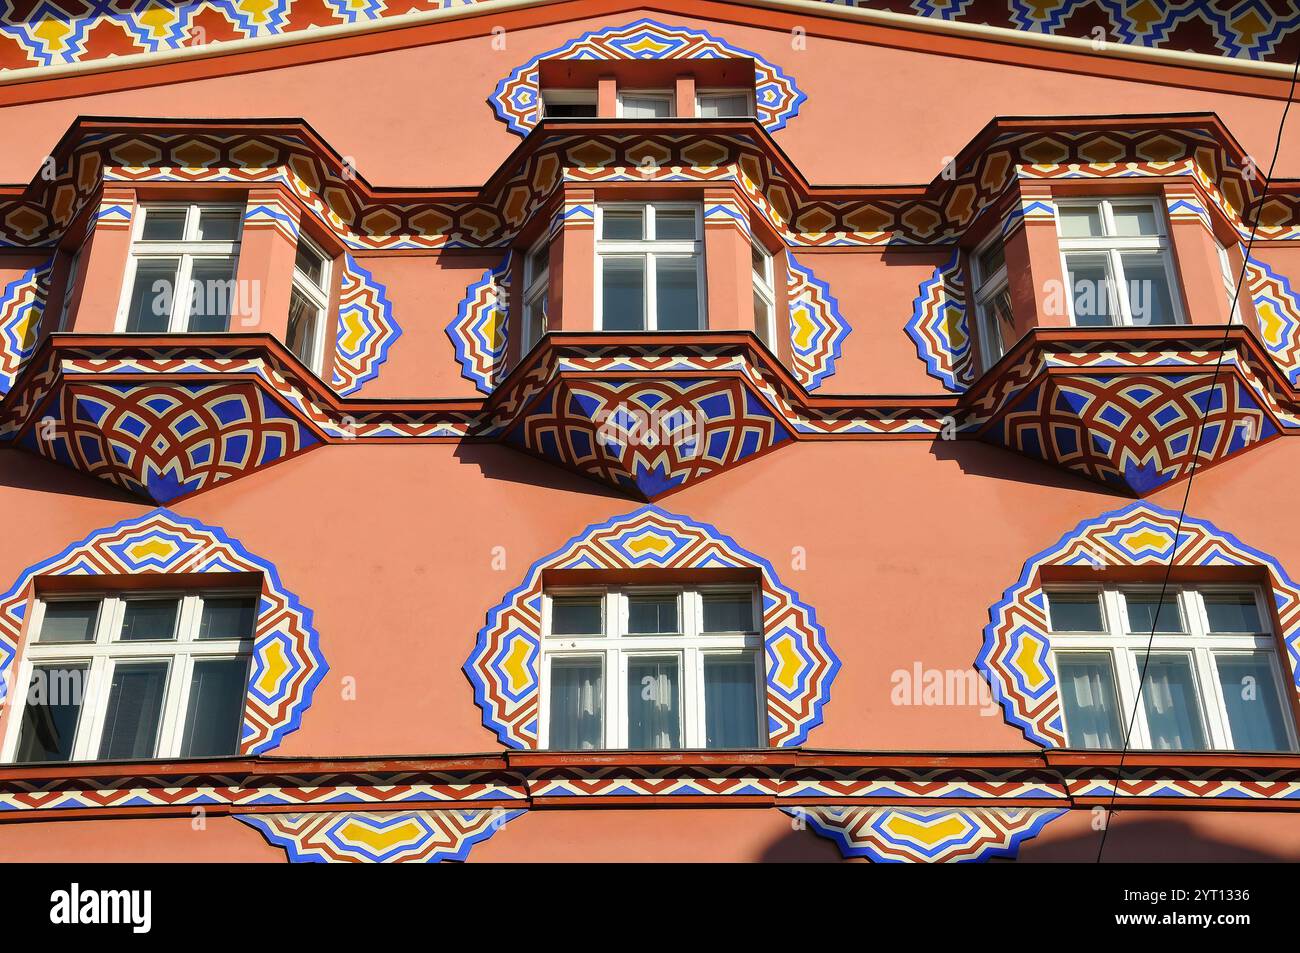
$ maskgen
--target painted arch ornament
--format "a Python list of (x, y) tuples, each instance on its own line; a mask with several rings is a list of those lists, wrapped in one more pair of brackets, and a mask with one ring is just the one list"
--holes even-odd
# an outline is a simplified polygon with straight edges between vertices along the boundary
[(1065, 808), (1030, 808), (974, 807), (952, 808), (885, 806), (860, 806), (846, 807), (814, 806), (782, 808), (785, 813), (805, 821), (816, 834), (835, 842), (843, 858), (864, 858), (877, 863), (980, 863), (996, 858), (1016, 858), (1021, 843), (1037, 836), (1048, 823), (1066, 813)]
[(540, 699), (539, 669), (544, 572), (559, 570), (666, 570), (756, 569), (759, 573), (762, 603), (769, 745), (778, 747), (804, 744), (811, 729), (820, 723), (840, 661), (830, 647), (814, 610), (778, 579), (770, 562), (746, 550), (713, 527), (650, 505), (589, 527), (558, 550), (532, 564), (523, 581), (492, 609), (463, 668), (470, 682), (485, 725), (507, 748), (537, 748)]
[(33, 585), (38, 578), (54, 576), (120, 576), (225, 573), (257, 573), (262, 581), (239, 754), (258, 755), (277, 747), (285, 735), (296, 729), (328, 667), (320, 649), (312, 611), (282, 584), (275, 565), (252, 553), (222, 530), (160, 508), (95, 532), (56, 555), (28, 567), (0, 598), (0, 700), (5, 697), (14, 679), (18, 645)]
[(1184, 515), (1179, 527), (1179, 513), (1142, 501), (1080, 523), (1053, 546), (1028, 559), (1019, 578), (990, 609), (991, 622), (985, 627), (983, 646), (974, 663), (989, 681), (1009, 723), (1021, 729), (1027, 739), (1046, 747), (1066, 746), (1057, 674), (1050, 654), (1051, 642), (1040, 570), (1047, 566), (1078, 567), (1164, 567), (1173, 559), (1174, 567), (1258, 567), (1263, 570), (1272, 593), (1293, 686), (1300, 690), (1300, 590), (1275, 557), (1251, 547), (1207, 521)]
[(796, 116), (806, 96), (782, 69), (754, 52), (737, 47), (704, 31), (663, 24), (646, 17), (625, 25), (588, 32), (556, 49), (539, 54), (516, 68), (500, 82), (488, 100), (496, 115), (511, 131), (521, 136), (527, 135), (539, 122), (541, 101), (540, 80), (541, 63), (545, 60), (607, 60), (750, 59), (754, 61), (756, 118), (770, 133), (782, 129), (788, 121)]

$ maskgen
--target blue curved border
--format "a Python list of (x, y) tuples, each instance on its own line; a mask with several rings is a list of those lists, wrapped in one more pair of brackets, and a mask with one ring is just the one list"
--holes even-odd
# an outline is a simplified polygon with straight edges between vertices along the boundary
[[(499, 264), (484, 271), (481, 277), (469, 285), (458, 306), (456, 315), (444, 329), (454, 348), (456, 359), (461, 367), (461, 376), (472, 382), (481, 393), (491, 394), (495, 388), (494, 382), (485, 375), (475, 370), (473, 358), (470, 354), (470, 335), (465, 323), (468, 319), (470, 310), (476, 302), (478, 290), (490, 284), (503, 282), (509, 275), (514, 251), (508, 251)], [(499, 360), (504, 361), (509, 345), (509, 306), (498, 302), (497, 306), (505, 315), (502, 326), (502, 353)]]
[[(90, 546), (96, 538), (129, 530), (161, 515), (174, 522), (201, 533), (207, 533), (266, 574), (270, 586), (283, 596), (288, 606), (300, 614), (306, 639), (305, 650), (317, 663), (315, 670), (303, 684), (301, 703), (289, 709), (289, 719), (270, 730), (268, 737), (244, 754), (260, 754), (278, 746), (285, 735), (300, 727), (303, 713), (311, 706), (315, 690), (330, 668), (320, 649), (318, 632), (315, 627), (313, 610), (301, 603), (296, 594), (283, 585), (278, 570), (274, 564), (252, 553), (240, 542), (222, 529), (160, 507), (139, 516), (125, 519), (111, 526), (96, 530), (77, 542), (70, 543), (60, 553), (34, 564), (21, 572), (16, 582), (0, 596), (0, 604), (15, 597), (43, 570), (67, 558), (79, 548)], [(8, 670), (16, 657), (16, 651), (0, 640), (0, 699), (4, 696), (9, 681)], [(85, 575), (99, 575), (90, 563), (76, 563), (76, 568), (85, 570)], [(19, 605), (14, 612), (20, 622), (25, 617), (26, 607)], [(248, 693), (252, 694), (255, 671), (250, 667)], [(217, 571), (212, 569), (200, 569), (199, 573)], [(246, 736), (241, 731), (241, 743)]]
[[(813, 706), (811, 716), (797, 734), (784, 741), (780, 747), (793, 747), (803, 744), (811, 730), (824, 722), (824, 708), (830, 703), (832, 685), (842, 666), (842, 662), (829, 643), (824, 628), (817, 620), (815, 608), (801, 600), (797, 592), (782, 583), (768, 560), (738, 545), (733, 538), (718, 531), (712, 524), (697, 521), (650, 504), (591, 525), (565, 542), (561, 547), (535, 561), (528, 569), (521, 583), (509, 591), (497, 605), (488, 611), (486, 625), (479, 630), (474, 646), (462, 669), (473, 687), (474, 701), (480, 710), (482, 723), (508, 748), (525, 749), (524, 745), (509, 735), (509, 727), (496, 721), (487, 702), (487, 687), (474, 670), (474, 661), (488, 649), (490, 631), (495, 628), (500, 614), (511, 606), (516, 598), (532, 588), (536, 577), (548, 565), (578, 543), (600, 532), (610, 530), (620, 523), (636, 519), (647, 513), (683, 523), (715, 539), (759, 568), (767, 581), (807, 614), (809, 625), (830, 663), (823, 681), (822, 697)], [(767, 633), (764, 634), (764, 653), (767, 648)]]
[[(787, 256), (787, 266), (816, 288), (826, 302), (827, 307), (841, 327), (837, 332), (830, 334), (830, 350), (825, 363), (825, 369), (813, 375), (811, 379), (805, 386), (806, 391), (811, 392), (819, 388), (824, 380), (834, 375), (836, 371), (835, 365), (841, 358), (843, 344), (853, 329), (841, 312), (838, 299), (831, 293), (828, 283), (816, 277), (811, 268), (800, 263), (789, 250)], [(791, 324), (793, 315), (793, 304), (791, 304)]]
[[(1275, 271), (1264, 261), (1252, 256), (1247, 259), (1247, 265), (1260, 271), (1266, 280), (1272, 280), (1277, 282), (1282, 294), (1289, 298), (1292, 309), (1297, 316), (1292, 318), (1292, 326), (1295, 334), (1300, 335), (1300, 296), (1292, 287), (1287, 277)], [(1285, 370), (1288, 381), (1293, 386), (1300, 382), (1300, 363)], [(1271, 346), (1261, 338), (1261, 342), (1270, 355), (1276, 360), (1279, 353), (1286, 349), (1286, 342)], [(1267, 296), (1251, 294), (1247, 288), (1253, 305), (1257, 307), (1260, 299), (1269, 300)]]
[[(1021, 730), (1027, 739), (1046, 748), (1056, 748), (1056, 743), (1040, 735), (1029, 722), (1017, 715), (1013, 700), (1004, 697), (998, 687), (999, 680), (989, 660), (996, 649), (996, 628), (1000, 615), (1014, 603), (1016, 594), (1032, 586), (1034, 575), (1041, 564), (1070, 545), (1090, 529), (1139, 512), (1148, 513), (1176, 521), (1179, 516), (1178, 512), (1140, 499), (1121, 508), (1082, 520), (1050, 546), (1027, 559), (1016, 582), (1005, 589), (1001, 598), (989, 608), (989, 623), (983, 628), (983, 644), (973, 663), (984, 677), (1003, 709), (1005, 720)], [(1184, 515), (1182, 519), (1182, 527), (1195, 526), (1212, 536), (1220, 537), (1270, 569), (1283, 584), (1294, 589), (1298, 588), (1276, 558), (1242, 542), (1233, 534), (1222, 530), (1210, 521)], [(1290, 658), (1292, 682), (1300, 691), (1300, 629), (1289, 639), (1284, 638)], [(1057, 675), (1048, 658), (1043, 666), (1051, 680), (1043, 690), (1057, 685)], [(1042, 631), (1034, 633), (1050, 646), (1050, 633)], [(1051, 725), (1059, 730), (1063, 728), (1059, 712)], [(1183, 541), (1181, 537), (1173, 546), (1174, 554)]]
[[(338, 378), (336, 370), (332, 376), (332, 383), (340, 396), (348, 396), (360, 390), (363, 385), (379, 375), (380, 366), (387, 361), (390, 351), (403, 333), (401, 326), (395, 319), (392, 303), (386, 292), (386, 286), (374, 279), (373, 274), (358, 263), (350, 253), (345, 253), (345, 269), (357, 277), (359, 282), (373, 291), (375, 301), (380, 313), (376, 320), (382, 319), (392, 331), (385, 340), (381, 338), (375, 357), (364, 373), (358, 376), (352, 384), (345, 388), (338, 387), (336, 382)], [(344, 327), (340, 319), (336, 335), (336, 355), (347, 360), (347, 354), (343, 349)], [(374, 337), (380, 337), (382, 328), (376, 328)], [(340, 305), (340, 315), (350, 307)]]
[[(509, 86), (534, 69), (545, 59), (564, 59), (566, 54), (583, 43), (600, 38), (612, 33), (620, 33), (638, 28), (651, 27), (667, 31), (675, 31), (712, 42), (736, 54), (737, 58), (750, 58), (770, 69), (775, 77), (786, 82), (794, 95), (788, 108), (775, 116), (771, 124), (764, 127), (771, 133), (784, 129), (787, 122), (797, 116), (807, 97), (791, 76), (774, 63), (754, 52), (736, 46), (706, 31), (671, 25), (644, 17), (626, 24), (586, 32), (555, 49), (538, 54), (513, 70), (497, 84), (488, 102), (497, 118), (505, 123), (510, 131), (525, 137), (533, 128), (519, 122), (503, 106)], [(643, 59), (658, 59), (658, 57), (639, 57)], [(540, 88), (537, 92), (540, 106)], [(759, 87), (755, 89), (756, 100)], [(689, 59), (707, 57), (685, 57)]]
[[(290, 863), (329, 863), (329, 859), (319, 856), (315, 851), (299, 852), (293, 838), (273, 830), (270, 825), (269, 815), (247, 814), (233, 814), (234, 818), (258, 830), (271, 846), (283, 847)], [(446, 851), (432, 856), (421, 863), (464, 862), (474, 846), (492, 837), (503, 826), (526, 812), (526, 808), (508, 811), (501, 810), (498, 816), (501, 820), (499, 825), (489, 827), (482, 831), (467, 837), (455, 852)], [(380, 815), (395, 823), (401, 819), (426, 812), (407, 811), (392, 814), (386, 813)], [(380, 812), (351, 811), (340, 813), (368, 815)], [(392, 854), (391, 853), (370, 862), (383, 863)], [(489, 812), (500, 810), (495, 808), (484, 808)]]
[[(956, 371), (963, 359), (969, 360), (969, 353), (973, 343), (969, 327), (969, 319), (964, 302), (959, 306), (967, 324), (966, 333), (967, 346), (961, 354), (950, 352), (949, 358), (953, 371), (946, 371), (940, 365), (938, 355), (929, 350), (930, 344), (920, 330), (924, 315), (924, 307), (931, 289), (943, 282), (945, 273), (959, 267), (961, 250), (955, 249), (947, 262), (936, 267), (930, 278), (920, 284), (918, 296), (914, 299), (912, 316), (905, 325), (905, 331), (915, 344), (919, 357), (925, 362), (928, 375), (939, 380), (950, 392), (963, 393), (967, 388), (956, 379)], [(939, 305), (940, 309), (956, 305)]]

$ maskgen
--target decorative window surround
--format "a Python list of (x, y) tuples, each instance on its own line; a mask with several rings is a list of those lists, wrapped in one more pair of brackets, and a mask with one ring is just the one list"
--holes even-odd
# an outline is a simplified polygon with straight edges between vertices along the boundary
[(758, 570), (764, 639), (768, 741), (773, 747), (801, 745), (820, 720), (841, 662), (830, 647), (812, 609), (779, 581), (769, 561), (745, 550), (712, 527), (649, 505), (629, 514), (594, 525), (530, 567), (523, 581), (488, 613), (488, 620), (463, 668), (474, 689), (474, 700), (482, 711), (483, 722), (507, 748), (534, 748), (537, 744), (540, 693), (539, 664), (544, 573), (557, 570), (747, 569)]
[(505, 376), (509, 337), (508, 314), (513, 253), (507, 252), (498, 265), (484, 271), (480, 278), (468, 287), (455, 316), (444, 330), (454, 346), (456, 358), (462, 369), (462, 376), (473, 383), (481, 393), (490, 394)]
[(259, 754), (277, 747), (284, 735), (296, 729), (328, 667), (321, 652), (311, 612), (282, 583), (275, 565), (251, 553), (221, 529), (161, 508), (93, 533), (54, 556), (28, 567), (0, 598), (0, 700), (12, 687), (19, 643), (27, 616), (32, 585), (45, 576), (156, 575), (201, 576), (208, 573), (258, 573), (263, 581), (251, 655), (252, 662), (240, 741), (240, 754)]
[(829, 285), (815, 276), (812, 270), (787, 253), (787, 294), (790, 316), (789, 329), (795, 376), (808, 392), (816, 391), (827, 379), (835, 374), (842, 348), (853, 328), (841, 313), (838, 300), (830, 291)]
[(1146, 502), (1136, 502), (1127, 507), (1085, 520), (1049, 548), (1027, 560), (1019, 580), (990, 609), (991, 621), (984, 631), (984, 643), (974, 663), (985, 676), (1003, 708), (1007, 722), (1021, 729), (1027, 739), (1046, 747), (1066, 746), (1057, 675), (1050, 651), (1052, 643), (1040, 569), (1054, 566), (1095, 568), (1103, 572), (1109, 567), (1150, 567), (1155, 571), (1169, 563), (1172, 548), (1175, 567), (1260, 567), (1275, 604), (1279, 636), (1286, 653), (1282, 666), (1289, 681), (1300, 688), (1300, 590), (1275, 558), (1249, 546), (1205, 520), (1184, 516), (1176, 548), (1173, 540), (1179, 514)]
[(353, 396), (368, 382), (377, 377), (392, 348), (404, 332), (394, 317), (392, 304), (383, 285), (350, 254), (344, 254), (342, 262), (342, 281), (332, 379), (332, 385), (340, 396)]
[(965, 281), (961, 264), (961, 250), (955, 249), (945, 263), (936, 266), (930, 278), (923, 282), (914, 301), (912, 315), (905, 327), (930, 375), (940, 381), (947, 390), (960, 393), (966, 390), (975, 378), (976, 369), (966, 308)]
[(45, 263), (30, 268), (19, 277), (9, 282), (0, 292), (0, 396), (9, 391), (23, 365), (35, 350), (46, 308), (55, 257), (51, 256)]

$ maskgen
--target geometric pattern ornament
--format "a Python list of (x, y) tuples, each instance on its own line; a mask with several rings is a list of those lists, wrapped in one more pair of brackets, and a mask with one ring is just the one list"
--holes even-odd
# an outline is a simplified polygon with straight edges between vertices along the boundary
[(45, 417), (21, 437), (18, 444), (33, 452), (163, 504), (236, 478), (320, 446), (320, 437), (269, 391), (251, 381), (224, 381), (212, 384), (171, 380), (164, 383), (124, 382), (67, 381), (57, 389), (45, 411)]
[(816, 834), (835, 842), (844, 858), (866, 858), (875, 863), (980, 863), (996, 858), (1015, 858), (1021, 843), (1038, 835), (1049, 822), (1066, 813), (1066, 809), (987, 807), (939, 808), (888, 806), (865, 806), (843, 807), (811, 806), (782, 808), (785, 813), (806, 820)]
[(479, 392), (489, 395), (506, 375), (508, 335), (508, 309), (512, 253), (507, 253), (498, 265), (484, 271), (480, 278), (470, 285), (458, 307), (457, 313), (445, 330), (453, 345), (456, 358), (462, 369), (462, 376), (474, 383)]
[(986, 441), (1077, 472), (1127, 494), (1142, 497), (1184, 477), (1280, 435), (1277, 423), (1234, 367), (1225, 363), (1216, 375), (1213, 368), (1171, 370), (1167, 368), (1130, 369), (1122, 373), (1054, 369), (1015, 398), (1009, 406), (985, 426), (980, 435)]
[(1300, 384), (1300, 298), (1285, 276), (1274, 271), (1264, 261), (1251, 257), (1246, 260), (1246, 289), (1250, 296), (1258, 319), (1258, 326), (1263, 344), (1293, 386)]
[(588, 32), (556, 49), (539, 54), (516, 68), (498, 84), (488, 101), (497, 116), (514, 133), (524, 137), (540, 120), (540, 75), (542, 62), (546, 60), (607, 60), (750, 59), (754, 61), (756, 118), (770, 133), (779, 130), (797, 114), (806, 96), (782, 70), (756, 53), (736, 47), (704, 31), (663, 24), (646, 17), (625, 25)]
[(787, 289), (790, 312), (790, 332), (794, 374), (808, 392), (818, 388), (824, 380), (835, 373), (835, 365), (841, 355), (842, 344), (852, 329), (840, 312), (838, 300), (830, 293), (827, 283), (816, 278), (811, 269), (798, 262), (792, 254), (787, 253)]
[(798, 594), (781, 583), (769, 561), (744, 549), (711, 526), (649, 505), (590, 527), (532, 565), (521, 583), (492, 608), (464, 667), (485, 725), (508, 748), (535, 748), (538, 742), (539, 672), (543, 578), (546, 572), (566, 570), (599, 571), (748, 569), (758, 573), (763, 609), (768, 744), (774, 747), (803, 745), (811, 729), (820, 723), (840, 661), (830, 647), (813, 608), (801, 601)]
[(392, 305), (386, 294), (386, 287), (380, 283), (349, 254), (345, 253), (332, 381), (335, 391), (342, 396), (354, 395), (368, 381), (378, 376), (380, 364), (387, 360), (390, 350), (402, 333), (402, 329), (394, 319)]
[(34, 349), (40, 332), (54, 261), (52, 256), (47, 262), (27, 270), (23, 275), (7, 284), (0, 293), (0, 396), (9, 391), (19, 370)]
[(313, 623), (313, 611), (301, 605), (297, 596), (284, 587), (274, 564), (251, 553), (221, 529), (161, 508), (94, 532), (54, 556), (28, 567), (0, 598), (0, 700), (15, 678), (14, 663), (34, 580), (57, 576), (182, 575), (213, 573), (257, 573), (261, 579), (259, 609), (253, 639), (252, 660), (239, 749), (241, 755), (261, 754), (279, 745), (285, 735), (298, 727), (316, 688), (328, 670)]
[(949, 392), (964, 392), (974, 379), (976, 370), (965, 305), (965, 285), (960, 262), (961, 250), (954, 250), (947, 262), (935, 268), (930, 278), (923, 282), (915, 299), (913, 312), (905, 327), (906, 332), (913, 340), (930, 376), (937, 378)]
[(1155, 580), (1171, 562), (1174, 567), (1260, 567), (1272, 592), (1293, 684), (1300, 690), (1300, 590), (1274, 557), (1255, 549), (1206, 521), (1184, 516), (1179, 528), (1179, 513), (1140, 500), (1120, 509), (1082, 522), (1051, 547), (1027, 559), (1019, 579), (990, 610), (990, 619), (975, 665), (987, 679), (1010, 724), (1020, 728), (1029, 740), (1046, 747), (1065, 747), (1057, 673), (1050, 653), (1051, 642), (1040, 570), (1045, 566), (1076, 567), (1081, 571), (1105, 573), (1108, 568), (1145, 567)]
[(259, 830), (271, 845), (285, 848), (290, 863), (435, 863), (445, 861), (464, 862), (474, 845), (491, 837), (506, 823), (526, 811), (495, 809), (452, 809), (382, 812), (351, 811), (296, 814), (265, 814), (233, 815), (239, 820)]
[(562, 379), (544, 393), (505, 438), (506, 442), (568, 469), (616, 487), (633, 496), (649, 501), (735, 466), (792, 439), (790, 431), (741, 378), (730, 376), (709, 378), (609, 379)]

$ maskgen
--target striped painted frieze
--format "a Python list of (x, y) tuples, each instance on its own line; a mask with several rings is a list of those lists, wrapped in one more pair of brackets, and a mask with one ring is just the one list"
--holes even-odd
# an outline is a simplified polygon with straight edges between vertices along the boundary
[(237, 819), (260, 831), (270, 844), (284, 849), (291, 863), (429, 863), (466, 861), (473, 846), (493, 836), (507, 823), (525, 813), (521, 810), (451, 808), (447, 809), (382, 812), (349, 811), (294, 814), (264, 814), (236, 815)]

